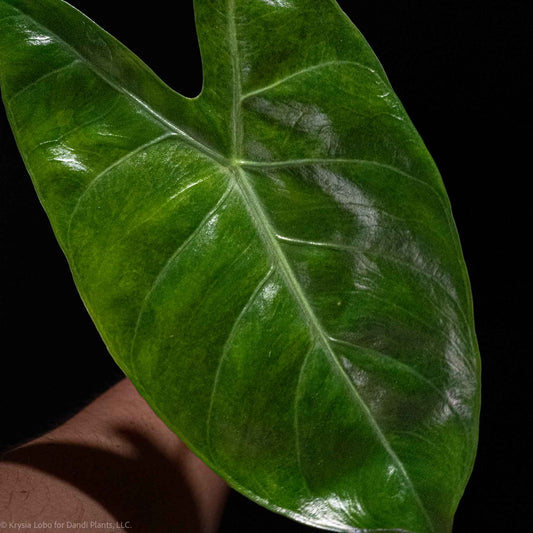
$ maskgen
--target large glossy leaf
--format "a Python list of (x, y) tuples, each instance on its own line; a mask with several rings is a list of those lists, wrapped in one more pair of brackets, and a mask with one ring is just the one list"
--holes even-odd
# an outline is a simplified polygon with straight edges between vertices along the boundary
[(195, 10), (204, 68), (204, 89), (197, 99), (188, 99), (172, 91), (124, 47), (72, 7), (59, 0), (0, 0), (0, 69), (3, 97), (20, 150), (70, 265), (79, 291), (111, 354), (157, 413), (204, 461), (246, 495), (273, 510), (309, 524), (336, 531), (383, 530), (422, 532), (450, 532), (454, 512), (470, 473), (476, 448), (479, 402), (479, 367), (469, 284), (447, 196), (437, 170), (367, 43), (333, 0), (196, 0)]

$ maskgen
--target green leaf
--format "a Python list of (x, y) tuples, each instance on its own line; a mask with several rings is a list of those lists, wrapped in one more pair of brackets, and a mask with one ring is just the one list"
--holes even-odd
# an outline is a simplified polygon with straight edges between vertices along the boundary
[(112, 356), (161, 418), (192, 450), (236, 489), (270, 509), (311, 525), (334, 531), (385, 531), (450, 532), (454, 513), (470, 474), (476, 449), (479, 411), (479, 366), (469, 282), (447, 196), (438, 171), (367, 43), (333, 0), (196, 0), (195, 10), (204, 70), (204, 89), (198, 98), (188, 99), (171, 90), (133, 54), (71, 6), (59, 0), (0, 0), (0, 70), (3, 98), (22, 156), (70, 265), (79, 292)]

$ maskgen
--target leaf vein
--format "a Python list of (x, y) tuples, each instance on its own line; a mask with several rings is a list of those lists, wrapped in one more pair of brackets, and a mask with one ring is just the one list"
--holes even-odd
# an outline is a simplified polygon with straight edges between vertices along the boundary
[[(181, 195), (208, 181), (212, 177), (208, 176), (189, 184), (183, 188), (173, 194), (166, 200), (156, 209), (151, 212), (147, 216), (140, 220), (130, 226), (124, 235), (124, 238), (131, 234), (134, 230), (140, 227), (156, 217), (162, 211), (170, 204), (181, 197)], [(122, 238), (120, 240), (116, 242), (121, 242)]]
[(377, 74), (375, 70), (359, 62), (348, 60), (333, 60), (321, 63), (302, 69), (284, 77), (268, 85), (251, 91), (241, 96), (241, 101), (257, 95), (263, 92), (265, 92), (294, 78), (309, 72), (335, 65), (353, 65), (369, 71), (374, 75), (382, 82), (383, 82), (382, 78)]
[(329, 337), (332, 342), (352, 349), (355, 351), (362, 350), (366, 352), (370, 352), (390, 362), (399, 369), (405, 371), (434, 390), (456, 416), (466, 431), (468, 429), (465, 422), (450, 400), (443, 391), (436, 386), (431, 380), (427, 378), (417, 370), (389, 355), (382, 352), (359, 345), (358, 344), (332, 337)]
[(210, 397), (208, 412), (206, 419), (206, 439), (209, 452), (212, 460), (214, 461), (211, 437), (211, 424), (213, 407), (220, 376), (222, 365), (230, 350), (234, 339), (237, 334), (239, 326), (243, 319), (270, 278), (274, 271), (274, 267), (270, 267), (266, 275), (261, 279), (252, 292), (250, 297), (237, 317), (223, 346), (216, 370)]
[(233, 158), (235, 158), (240, 154), (242, 142), (242, 126), (240, 118), (242, 95), (241, 76), (236, 23), (235, 18), (235, 0), (229, 0), (228, 7), (228, 25), (229, 41), (232, 63), (233, 85), (233, 96), (231, 120), (232, 120), (232, 144)]
[(424, 186), (432, 190), (439, 198), (444, 209), (445, 206), (442, 203), (442, 193), (432, 185), (425, 181), (392, 165), (377, 161), (353, 158), (305, 158), (303, 159), (298, 159), (282, 161), (269, 161), (265, 162), (257, 161), (241, 160), (240, 163), (243, 168), (249, 167), (252, 168), (283, 168), (312, 165), (343, 164), (368, 165), (377, 166), (399, 174)]
[(90, 181), (88, 185), (79, 197), (73, 209), (68, 225), (66, 241), (70, 249), (70, 237), (73, 221), (80, 206), (83, 200), (91, 190), (95, 187), (97, 183), (113, 169), (122, 164), (145, 149), (157, 144), (162, 141), (174, 136), (174, 133), (168, 133), (151, 140), (132, 150), (109, 165)]
[(132, 359), (137, 339), (139, 328), (148, 302), (157, 287), (164, 278), (175, 260), (189, 245), (208, 223), (222, 206), (233, 190), (233, 184), (230, 184), (215, 205), (205, 216), (191, 233), (179, 246), (172, 254), (163, 266), (147, 291), (140, 305), (129, 352), (129, 358)]
[(18, 98), (27, 91), (36, 85), (40, 82), (61, 72), (69, 68), (78, 63), (80, 63), (80, 59), (75, 59), (64, 65), (46, 73), (40, 76), (22, 88), (9, 98), (8, 104), (11, 106), (14, 100)]
[(280, 240), (289, 243), (307, 246), (311, 246), (339, 251), (345, 251), (360, 255), (383, 258), (396, 264), (403, 266), (417, 274), (421, 275), (437, 285), (455, 302), (460, 310), (460, 305), (455, 296), (450, 293), (449, 289), (444, 286), (438, 279), (427, 272), (411, 263), (404, 261), (393, 255), (382, 252), (377, 253), (367, 250), (361, 251), (354, 246), (337, 243), (303, 240), (284, 236), (276, 233), (276, 237)]
[[(416, 274), (420, 275), (427, 279), (430, 283), (437, 285), (450, 299), (454, 304), (461, 317), (466, 321), (466, 316), (462, 306), (455, 295), (453, 295), (447, 287), (436, 277), (415, 266), (414, 264), (402, 260), (392, 255), (381, 252), (377, 253), (369, 251), (362, 251), (351, 245), (347, 245), (325, 242), (311, 241), (287, 237), (282, 235), (276, 234), (277, 239), (289, 243), (327, 248), (333, 250), (350, 252), (359, 255), (382, 258), (396, 264), (404, 267)], [(470, 338), (466, 343), (470, 345)]]
[(111, 113), (117, 105), (119, 100), (118, 95), (117, 97), (111, 106), (96, 117), (93, 118), (79, 125), (74, 127), (61, 135), (55, 139), (47, 141), (40, 143), (30, 151), (33, 152), (45, 145), (50, 144), (56, 144), (60, 141), (66, 138), (76, 132), (88, 126), (98, 122)]

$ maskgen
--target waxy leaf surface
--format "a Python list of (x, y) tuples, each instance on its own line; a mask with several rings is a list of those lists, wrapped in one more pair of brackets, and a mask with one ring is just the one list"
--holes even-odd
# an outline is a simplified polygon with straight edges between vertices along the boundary
[[(266, 507), (300, 521), (334, 531), (373, 531), (448, 532), (471, 470), (476, 449), (479, 402), (479, 366), (468, 279), (447, 196), (438, 171), (367, 43), (333, 0), (196, 0), (195, 11), (204, 71), (204, 85), (200, 97), (188, 100), (168, 87), (132, 53), (78, 11), (60, 0), (0, 0), (0, 70), (2, 95), (23, 158), (71, 268), (80, 294), (113, 357), (160, 417), (192, 450), (234, 487)], [(171, 57), (186, 57), (188, 50), (174, 50)]]

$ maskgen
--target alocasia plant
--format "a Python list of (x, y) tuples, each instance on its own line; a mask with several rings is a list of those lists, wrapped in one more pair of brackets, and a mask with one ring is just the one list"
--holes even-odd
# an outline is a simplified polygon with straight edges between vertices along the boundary
[(170, 89), (130, 51), (62, 0), (0, 0), (0, 70), (2, 94), (20, 151), (71, 268), (78, 289), (112, 356), (161, 418), (195, 453), (239, 491), (270, 509), (311, 525), (334, 531), (378, 530), (443, 533), (451, 530), (454, 512), (468, 480), (476, 449), (479, 407), (479, 365), (468, 278), (449, 204), (439, 173), (367, 43), (333, 0), (195, 0), (195, 10), (204, 70), (204, 85), (200, 97), (188, 99)]

